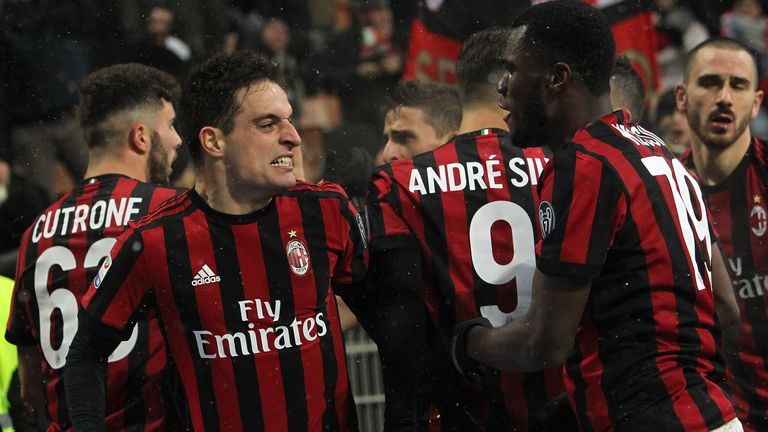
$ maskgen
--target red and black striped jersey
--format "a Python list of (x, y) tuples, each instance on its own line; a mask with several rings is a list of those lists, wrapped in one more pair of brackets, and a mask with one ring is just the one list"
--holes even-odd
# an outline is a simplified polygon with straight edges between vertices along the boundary
[[(25, 233), (19, 250), (11, 314), (7, 327), (6, 339), (17, 345), (37, 345), (41, 353), (43, 378), (46, 384), (47, 408), (52, 430), (67, 430), (70, 426), (63, 386), (62, 374), (70, 344), (78, 327), (78, 304), (119, 235), (127, 229), (128, 222), (146, 215), (150, 209), (178, 193), (177, 189), (155, 186), (120, 175), (110, 174), (88, 179), (45, 210)], [(161, 430), (165, 428), (165, 408), (159, 387), (166, 362), (165, 348), (157, 321), (152, 319), (138, 321), (129, 339), (118, 347), (108, 361), (106, 425), (108, 430)]]
[(333, 288), (363, 280), (368, 257), (363, 222), (339, 186), (331, 184), (311, 185), (300, 182), (296, 187), (275, 197), (265, 208), (245, 215), (228, 215), (214, 210), (193, 190), (169, 201), (135, 224), (121, 236), (84, 299), (82, 318), (95, 333), (124, 338), (136, 315), (145, 310), (157, 313), (175, 368), (182, 381), (193, 430), (262, 430), (357, 431), (357, 419), (348, 381), (343, 338)]
[(566, 386), (582, 430), (711, 430), (736, 417), (733, 405), (724, 391), (724, 362), (718, 351), (711, 280), (711, 250), (713, 237), (698, 182), (658, 137), (638, 126), (630, 124), (627, 111), (618, 111), (597, 120), (577, 132), (566, 146), (555, 151), (541, 178), (539, 216), (542, 239), (537, 245), (537, 266), (544, 274), (592, 280), (590, 296), (576, 335), (576, 349), (566, 362)]
[[(712, 223), (717, 233), (732, 280), (741, 316), (740, 328), (735, 349), (728, 353), (728, 380), (734, 402), (746, 430), (768, 430), (768, 343), (768, 296), (768, 211), (768, 171), (765, 166), (768, 146), (764, 140), (753, 139), (749, 149), (739, 164), (725, 180), (714, 186), (702, 185), (705, 200), (713, 219)], [(681, 158), (688, 167), (696, 170), (690, 152)]]
[[(456, 323), (481, 316), (488, 318), (497, 327), (525, 313), (530, 305), (532, 276), (535, 268), (535, 233), (533, 225), (537, 200), (536, 187), (539, 175), (546, 164), (549, 152), (541, 148), (522, 149), (512, 146), (508, 132), (495, 129), (485, 129), (460, 136), (433, 151), (387, 165), (374, 176), (368, 198), (367, 213), (371, 238), (371, 251), (404, 247), (403, 236), (416, 237), (421, 249), (426, 306), (438, 340), (430, 344), (438, 347), (442, 361), (450, 361), (445, 342)], [(486, 382), (483, 395), (490, 405), (476, 404), (474, 415), (490, 430), (527, 430), (528, 417), (563, 390), (561, 367), (544, 372), (526, 374), (496, 373)], [(459, 380), (453, 376), (442, 379)]]

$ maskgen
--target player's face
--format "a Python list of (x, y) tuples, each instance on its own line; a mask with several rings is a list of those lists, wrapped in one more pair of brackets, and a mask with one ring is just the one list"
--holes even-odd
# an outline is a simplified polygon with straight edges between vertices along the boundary
[(294, 186), (296, 182), (293, 165), (293, 149), (300, 144), (301, 140), (295, 128), (291, 122), (292, 108), (284, 91), (279, 85), (270, 81), (262, 81), (240, 91), (237, 96), (241, 104), (241, 109), (235, 118), (233, 130), (224, 137), (225, 145), (223, 159), (226, 167), (228, 180), (241, 189), (260, 196), (271, 196)]
[(172, 164), (177, 155), (176, 150), (181, 144), (181, 139), (176, 130), (174, 125), (175, 117), (175, 110), (170, 102), (163, 100), (163, 107), (155, 116), (155, 125), (150, 137), (151, 143), (148, 162), (147, 161), (148, 177), (148, 182), (158, 184), (167, 184), (172, 170)]
[(425, 120), (423, 111), (419, 108), (413, 107), (400, 107), (395, 110), (390, 110), (387, 114), (385, 120), (384, 134), (387, 141), (382, 152), (383, 161), (388, 163), (393, 161), (410, 157), (433, 150), (446, 142), (449, 137), (439, 136), (433, 127)]
[(703, 48), (697, 52), (691, 64), (690, 71), (685, 84), (677, 89), (677, 106), (685, 113), (692, 131), (706, 146), (714, 148), (727, 148), (739, 139), (749, 134), (748, 128), (750, 120), (757, 115), (762, 97), (762, 92), (756, 90), (756, 73), (753, 59), (750, 54), (741, 50), (727, 49), (710, 46)]
[(511, 34), (502, 58), (503, 63), (507, 71), (498, 83), (497, 90), (501, 95), (499, 106), (510, 113), (504, 118), (512, 135), (513, 144), (522, 147), (542, 145), (539, 137), (545, 129), (548, 120), (542, 94), (537, 91), (540, 87), (542, 75), (527, 51), (523, 49), (520, 41), (525, 28), (516, 28)]

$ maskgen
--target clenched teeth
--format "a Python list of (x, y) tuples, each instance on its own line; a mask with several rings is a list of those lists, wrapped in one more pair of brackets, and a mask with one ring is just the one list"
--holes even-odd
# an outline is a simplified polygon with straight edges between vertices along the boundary
[(286, 156), (278, 158), (271, 163), (271, 166), (288, 167), (289, 167), (293, 166), (292, 159), (291, 157)]

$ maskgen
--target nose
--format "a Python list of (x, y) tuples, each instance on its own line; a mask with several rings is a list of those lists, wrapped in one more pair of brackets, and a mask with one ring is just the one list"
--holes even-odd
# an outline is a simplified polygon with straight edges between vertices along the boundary
[(385, 163), (389, 163), (403, 158), (402, 152), (400, 150), (400, 146), (390, 140), (388, 140), (382, 152), (382, 157)]
[(291, 122), (286, 120), (286, 126), (282, 130), (281, 143), (285, 144), (291, 147), (291, 148), (299, 146), (301, 143), (301, 138), (298, 132), (295, 127)]
[(175, 144), (173, 145), (173, 149), (175, 150), (179, 148), (182, 144), (182, 140), (176, 129), (175, 130), (175, 126), (173, 130), (174, 137), (173, 137)]
[(733, 96), (732, 92), (733, 90), (730, 85), (731, 84), (727, 83), (727, 82), (723, 84), (722, 88), (719, 93), (717, 102), (724, 105), (731, 106), (733, 102)]
[(497, 83), (496, 87), (496, 91), (503, 96), (506, 96), (507, 90), (507, 81), (509, 74), (508, 72), (505, 72), (502, 76)]

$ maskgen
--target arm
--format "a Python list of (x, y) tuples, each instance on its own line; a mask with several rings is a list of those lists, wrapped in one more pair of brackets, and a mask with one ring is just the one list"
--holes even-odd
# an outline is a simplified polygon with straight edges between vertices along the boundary
[(417, 390), (420, 385), (425, 349), (425, 330), (426, 318), (422, 296), (420, 251), (414, 247), (372, 251), (368, 286), (349, 292), (355, 295), (345, 296), (346, 301), (372, 339), (377, 343), (383, 372), (385, 399), (385, 431), (417, 431)]
[(721, 331), (724, 332), (739, 321), (740, 317), (740, 313), (733, 289), (732, 283), (727, 271), (718, 242), (712, 243), (712, 281), (715, 304), (715, 311)]
[(105, 426), (105, 398), (107, 360), (109, 355), (117, 346), (119, 342), (102, 336), (93, 331), (83, 320), (83, 314), (81, 310), (78, 330), (70, 346), (63, 375), (68, 412), (74, 429), (80, 432), (103, 431)]
[(336, 298), (337, 305), (339, 317), (341, 324), (342, 330), (345, 332), (354, 328), (357, 327), (358, 323), (357, 318), (343, 299), (343, 298), (337, 295)]
[(533, 280), (533, 295), (531, 307), (523, 317), (499, 328), (493, 329), (476, 326), (469, 328), (466, 343), (467, 353), (471, 358), (499, 369), (520, 372), (527, 372), (555, 366), (563, 362), (573, 347), (576, 330), (584, 311), (590, 292), (591, 284), (590, 280), (548, 276), (536, 270)]
[(42, 378), (40, 372), (41, 358), (36, 346), (17, 346), (18, 360), (18, 365), (17, 367), (19, 378), (21, 397), (29, 417), (45, 414), (45, 404), (46, 398), (42, 384)]

